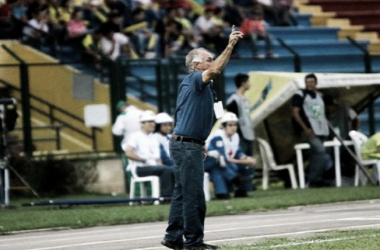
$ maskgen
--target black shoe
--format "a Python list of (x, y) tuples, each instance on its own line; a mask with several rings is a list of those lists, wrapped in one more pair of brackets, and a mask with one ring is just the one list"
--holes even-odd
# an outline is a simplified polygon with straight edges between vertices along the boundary
[(183, 249), (190, 250), (213, 250), (218, 249), (218, 246), (206, 244), (204, 242), (203, 244), (196, 246), (188, 246)]
[(253, 175), (248, 176), (244, 176), (238, 175), (236, 177), (232, 179), (232, 183), (237, 187), (238, 187), (244, 183), (247, 182), (252, 181), (254, 177)]
[(222, 200), (226, 200), (230, 199), (230, 198), (229, 194), (217, 194), (215, 195), (216, 199)]
[(237, 190), (236, 192), (235, 190), (235, 194), (234, 197), (237, 198), (244, 198), (248, 197), (248, 195), (247, 191), (241, 190)]
[(182, 250), (184, 247), (183, 248), (183, 243), (179, 243), (168, 241), (164, 239), (164, 240), (161, 241), (161, 244), (166, 247), (172, 249), (178, 250)]

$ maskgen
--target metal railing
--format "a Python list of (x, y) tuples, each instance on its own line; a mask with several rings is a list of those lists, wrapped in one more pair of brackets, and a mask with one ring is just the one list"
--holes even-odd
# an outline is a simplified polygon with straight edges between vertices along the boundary
[(372, 68), (371, 57), (367, 49), (362, 47), (360, 44), (349, 36), (347, 36), (348, 41), (353, 45), (363, 52), (364, 54), (364, 58), (365, 73), (372, 73)]
[(285, 41), (281, 38), (277, 38), (277, 39), (281, 45), (291, 53), (294, 57), (294, 72), (302, 72), (301, 67), (301, 58), (300, 56), (292, 47), (285, 43)]
[[(93, 150), (97, 150), (96, 139), (96, 131), (102, 132), (102, 129), (98, 128), (91, 128), (90, 132), (80, 129), (70, 124), (63, 119), (57, 117), (57, 112), (65, 115), (72, 119), (84, 124), (84, 119), (73, 114), (44, 100), (32, 94), (29, 94), (29, 98), (38, 102), (41, 104), (46, 105), (49, 111), (47, 112), (44, 110), (29, 103), (30, 110), (36, 111), (38, 113), (48, 118), (50, 122), (50, 126), (59, 126), (67, 128), (91, 140)], [(21, 90), (11, 84), (4, 81), (0, 78), (0, 82), (4, 85), (17, 92), (21, 92)], [(14, 98), (19, 102), (21, 103), (21, 100), (18, 98)], [(55, 121), (61, 124), (59, 125), (54, 125)], [(31, 138), (32, 141), (35, 141), (35, 139)], [(36, 128), (34, 125), (32, 128)], [(24, 139), (25, 141), (25, 136)]]
[[(56, 150), (61, 150), (61, 139), (60, 132), (63, 126), (64, 125), (48, 125), (44, 126), (32, 126), (32, 129), (35, 130), (53, 130), (54, 132), (54, 136), (52, 137), (45, 137), (33, 138), (33, 141), (36, 142), (51, 142), (51, 141), (55, 142), (56, 148)], [(23, 143), (23, 140), (14, 140), (13, 139), (12, 144), (18, 144)], [(17, 127), (14, 129), (15, 131), (19, 130), (23, 130), (23, 128), (21, 127)]]

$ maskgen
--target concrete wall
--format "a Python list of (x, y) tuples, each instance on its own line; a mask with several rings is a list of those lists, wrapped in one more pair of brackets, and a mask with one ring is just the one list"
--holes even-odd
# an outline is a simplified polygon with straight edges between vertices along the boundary
[(109, 194), (111, 193), (116, 194), (125, 193), (124, 169), (123, 168), (121, 159), (109, 159), (105, 160), (98, 160), (96, 164), (96, 169), (98, 173), (98, 178), (96, 182), (88, 186), (87, 189), (88, 191), (93, 192)]

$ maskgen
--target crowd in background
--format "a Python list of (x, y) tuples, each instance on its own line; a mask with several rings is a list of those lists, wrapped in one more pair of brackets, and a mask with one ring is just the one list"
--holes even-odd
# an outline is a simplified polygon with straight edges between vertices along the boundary
[(232, 24), (238, 27), (243, 26), (244, 32), (247, 38), (253, 45), (254, 56), (259, 56), (255, 47), (255, 39), (264, 39), (267, 45), (266, 56), (273, 57), (269, 36), (265, 32), (265, 26), (284, 26), (297, 25), (292, 15), (294, 10), (292, 0), (0, 0), (0, 24), (1, 30), (0, 39), (18, 39), (37, 48), (44, 46), (58, 47), (65, 44), (83, 52), (80, 60), (94, 62), (98, 61), (104, 56), (115, 61), (118, 57), (137, 58), (167, 58), (173, 55), (184, 55), (192, 49), (201, 46), (219, 54), (228, 41), (228, 33)]

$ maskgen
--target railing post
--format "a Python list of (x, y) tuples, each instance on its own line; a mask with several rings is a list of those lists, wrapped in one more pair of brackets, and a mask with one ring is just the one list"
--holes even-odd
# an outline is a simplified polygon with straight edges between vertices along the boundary
[(160, 60), (158, 60), (158, 62), (156, 65), (156, 74), (157, 92), (157, 100), (158, 108), (159, 112), (163, 112), (164, 111), (163, 102), (163, 92), (164, 90), (162, 84), (163, 84), (162, 77), (163, 77), (162, 72), (162, 65)]
[(371, 99), (368, 105), (368, 117), (369, 127), (369, 131), (370, 135), (372, 135), (376, 133), (375, 126), (375, 122), (374, 107), (374, 103), (373, 99)]
[(301, 58), (297, 52), (291, 47), (287, 44), (286, 44), (284, 40), (280, 38), (277, 38), (277, 39), (281, 45), (285, 48), (292, 54), (293, 54), (294, 58), (294, 72), (302, 72), (301, 62)]
[(92, 140), (93, 144), (93, 150), (96, 151), (97, 151), (96, 135), (96, 129), (95, 127), (91, 127)]
[(61, 127), (60, 126), (56, 126), (58, 127), (55, 127), (56, 141), (56, 146), (57, 150), (61, 150), (61, 146), (60, 131)]
[(365, 73), (372, 73), (372, 66), (371, 57), (367, 49), (362, 47), (362, 46), (349, 36), (347, 36), (347, 38), (352, 45), (353, 45), (363, 52), (364, 55), (363, 60), (364, 58), (364, 63)]
[(54, 112), (53, 107), (49, 105), (48, 108), (49, 106), (49, 116), (50, 124), (53, 125), (54, 123)]
[[(118, 61), (116, 62), (109, 60), (106, 62), (109, 63), (110, 67), (109, 75), (110, 81), (110, 101), (111, 107), (110, 105), (111, 113), (111, 120), (113, 123), (116, 119), (119, 113), (119, 111), (115, 109), (117, 103), (120, 99), (125, 100), (125, 87), (121, 94), (120, 91), (120, 87), (122, 83), (120, 83), (122, 75), (120, 71), (120, 67), (119, 64), (121, 65), (123, 61)], [(114, 135), (113, 140), (113, 145), (114, 151), (120, 153), (121, 151), (120, 142)], [(96, 150), (96, 142), (93, 141), (93, 145), (95, 145), (93, 148)], [(119, 97), (123, 94), (123, 98)]]
[(20, 70), (21, 92), (21, 101), (23, 117), (23, 127), (24, 149), (25, 154), (28, 158), (32, 156), (33, 148), (32, 143), (31, 124), (30, 101), (29, 77), (28, 70), (28, 66), (16, 53), (11, 50), (4, 44), (0, 46), (5, 50), (20, 63)]

